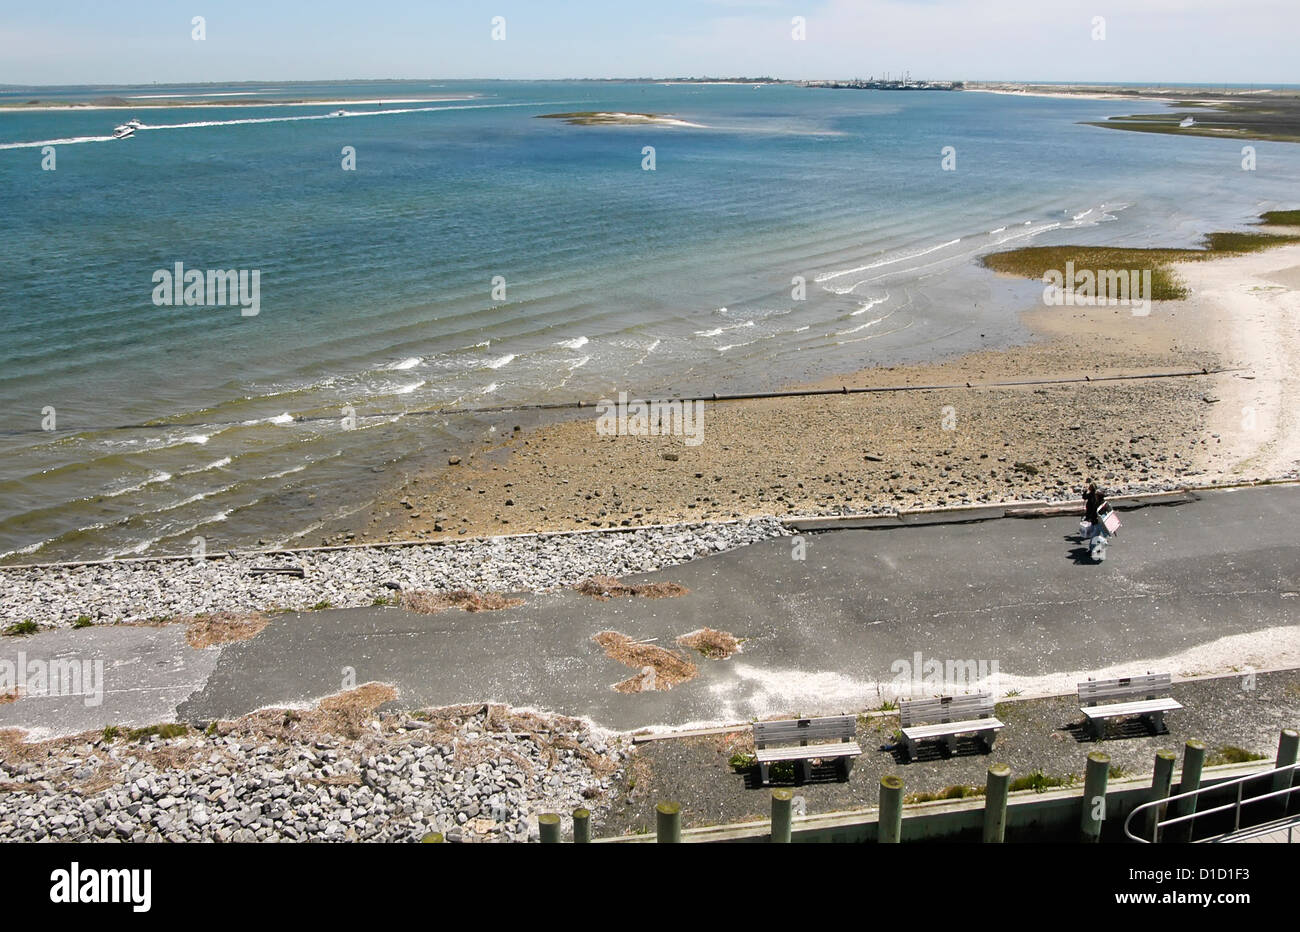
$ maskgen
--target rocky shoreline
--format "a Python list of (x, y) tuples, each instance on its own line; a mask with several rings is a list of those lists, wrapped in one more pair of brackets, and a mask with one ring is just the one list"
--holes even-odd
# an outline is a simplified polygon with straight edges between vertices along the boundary
[(441, 833), (448, 842), (537, 840), (537, 814), (569, 812), (587, 807), (596, 825), (616, 788), (615, 775), (629, 755), (629, 740), (574, 719), (481, 705), (406, 713), (378, 712), (369, 707), (393, 693), (374, 683), (326, 701), (311, 711), (267, 710), (197, 730), (175, 725), (118, 735), (112, 731), (26, 745), (16, 731), (0, 732), (0, 841), (196, 842), (201, 841), (418, 841), (429, 833)]
[[(603, 533), (568, 533), (397, 547), (368, 547), (283, 554), (239, 554), (218, 559), (129, 561), (28, 568), (0, 568), (5, 597), (0, 604), (0, 627), (31, 621), (41, 627), (67, 628), (80, 624), (147, 623), (203, 613), (324, 609), (388, 604), (402, 590), (502, 592), (538, 591), (575, 584), (592, 576), (618, 576), (651, 571), (789, 533), (777, 519), (767, 518), (720, 524), (698, 524)], [(254, 575), (255, 568), (301, 568), (302, 577), (272, 573)]]

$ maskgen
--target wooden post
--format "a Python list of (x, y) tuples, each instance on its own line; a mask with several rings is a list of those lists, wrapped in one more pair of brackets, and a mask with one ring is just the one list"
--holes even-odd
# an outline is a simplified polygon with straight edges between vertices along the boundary
[(987, 776), (984, 814), (983, 843), (1000, 843), (1004, 842), (1011, 767), (1003, 763), (995, 763), (989, 767)]
[(561, 839), (561, 823), (560, 816), (555, 813), (543, 813), (538, 816), (539, 835), (541, 843), (559, 843)]
[[(1174, 769), (1176, 764), (1176, 752), (1166, 749), (1156, 751), (1153, 776), (1151, 802), (1167, 799), (1171, 792)], [(1144, 835), (1153, 843), (1158, 842), (1158, 820), (1166, 812), (1166, 806), (1160, 805), (1148, 810)]]
[(573, 822), (573, 841), (576, 843), (590, 843), (590, 811), (585, 808), (579, 808), (574, 810), (572, 814)]
[[(1283, 729), (1280, 735), (1275, 768), (1284, 768), (1296, 764), (1300, 743), (1300, 732), (1295, 729)], [(1293, 785), (1296, 771), (1292, 770), (1287, 773), (1276, 774), (1272, 782), (1272, 792), (1282, 791)], [(1278, 798), (1280, 802), (1281, 816), (1290, 811), (1290, 805), (1298, 794), (1292, 793)]]
[(792, 807), (793, 791), (786, 788), (773, 789), (771, 796), (771, 843), (790, 843), (792, 831)]
[(1080, 840), (1085, 843), (1094, 843), (1099, 842), (1105, 815), (1106, 798), (1110, 761), (1109, 755), (1101, 752), (1091, 752), (1087, 756), (1084, 791), (1081, 805)]
[(681, 843), (681, 805), (676, 802), (660, 802), (656, 808), (656, 831), (658, 843)]
[[(1185, 744), (1182, 775), (1178, 790), (1178, 794), (1199, 790), (1206, 751), (1206, 745), (1198, 739), (1189, 739)], [(1171, 827), (1166, 836), (1169, 841), (1190, 842), (1195, 821), (1188, 821)], [(1172, 815), (1176, 817), (1191, 815), (1197, 810), (1196, 797), (1186, 800), (1179, 800), (1173, 804)]]
[(883, 775), (880, 781), (880, 801), (878, 815), (878, 843), (899, 843), (901, 838), (902, 802), (903, 779), (895, 775)]

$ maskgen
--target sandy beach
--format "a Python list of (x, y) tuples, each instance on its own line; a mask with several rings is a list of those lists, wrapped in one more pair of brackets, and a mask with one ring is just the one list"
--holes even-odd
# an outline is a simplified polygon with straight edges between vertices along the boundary
[[(1300, 467), (1300, 437), (1295, 430), (1300, 380), (1300, 246), (1291, 245), (1226, 259), (1176, 265), (1191, 294), (1185, 300), (1154, 302), (1149, 316), (1136, 316), (1126, 307), (1036, 307), (1021, 314), (1035, 338), (1023, 345), (968, 354), (925, 365), (872, 368), (825, 380), (815, 387), (958, 385), (962, 388), (712, 403), (705, 406), (703, 443), (692, 448), (679, 437), (599, 436), (591, 415), (513, 432), (509, 439), (462, 452), (453, 466), (445, 456), (399, 483), (360, 525), (337, 529), (330, 542), (455, 537), (750, 517), (873, 512), (996, 501), (1075, 499), (1089, 479), (1113, 493), (1239, 482), (1295, 475)], [(992, 388), (984, 383), (1214, 370), (1240, 370), (1187, 377)]]

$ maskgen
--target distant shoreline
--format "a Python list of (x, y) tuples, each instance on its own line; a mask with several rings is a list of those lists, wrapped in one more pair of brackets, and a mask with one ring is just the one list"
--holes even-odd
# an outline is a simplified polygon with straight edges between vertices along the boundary
[(382, 105), (448, 102), (477, 99), (482, 95), (463, 95), (414, 98), (372, 98), (271, 100), (264, 98), (249, 98), (214, 100), (201, 100), (170, 98), (151, 101), (146, 99), (120, 102), (73, 102), (61, 103), (46, 101), (12, 104), (0, 103), (0, 112), (87, 111), (148, 109), (153, 110), (206, 108), (291, 107), (359, 105)]

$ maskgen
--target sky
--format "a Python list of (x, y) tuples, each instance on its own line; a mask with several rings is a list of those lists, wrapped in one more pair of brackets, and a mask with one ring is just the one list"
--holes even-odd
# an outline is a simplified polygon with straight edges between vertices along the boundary
[[(654, 76), (770, 76), (789, 79), (845, 78), (902, 73), (923, 79), (1167, 83), (1300, 84), (1300, 0), (561, 0), (143, 0), (0, 0), (0, 84), (63, 85), (407, 78), (588, 78)], [(493, 17), (504, 17), (504, 39), (493, 39)], [(204, 39), (193, 38), (195, 16), (203, 17)], [(794, 17), (802, 17), (804, 38), (796, 39)]]

